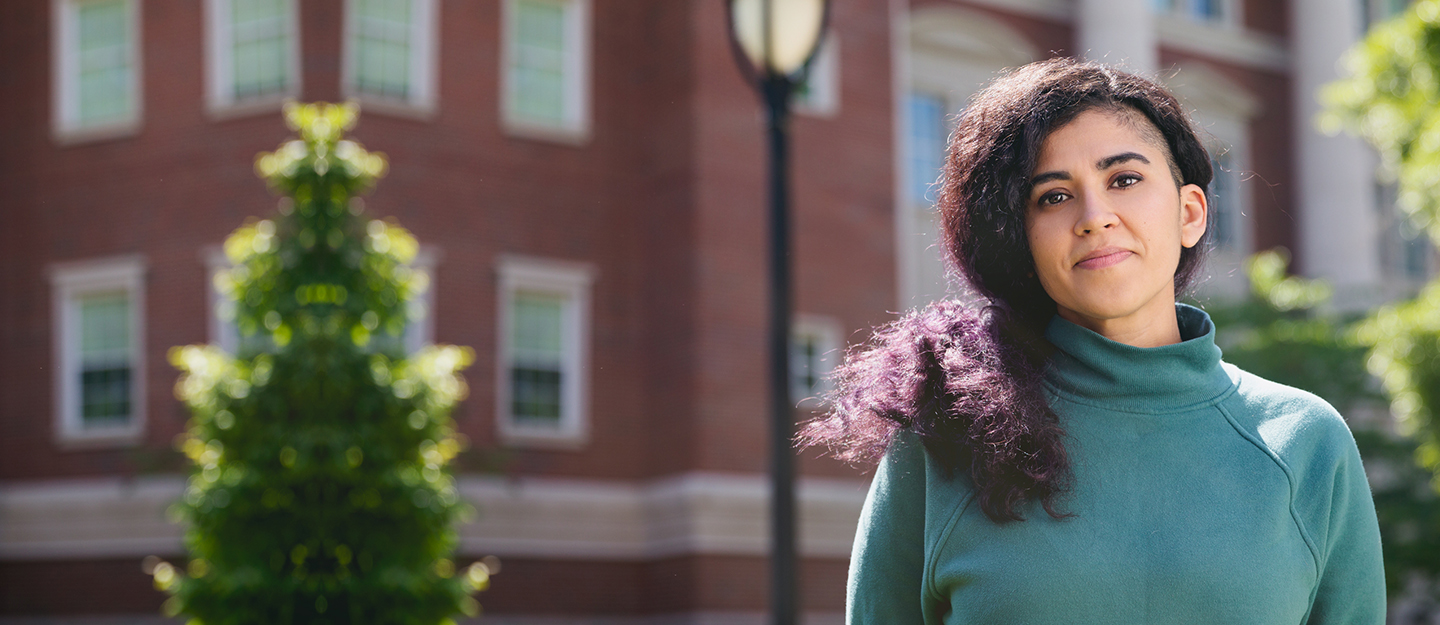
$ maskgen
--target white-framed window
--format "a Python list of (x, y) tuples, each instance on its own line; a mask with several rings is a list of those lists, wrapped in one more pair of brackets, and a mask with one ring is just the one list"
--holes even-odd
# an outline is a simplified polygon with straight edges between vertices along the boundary
[(930, 212), (936, 199), (934, 192), (945, 161), (949, 130), (946, 118), (947, 110), (945, 97), (923, 91), (911, 91), (907, 99), (906, 124), (906, 193), (908, 202), (919, 210)]
[(1398, 197), (1397, 185), (1392, 181), (1377, 179), (1374, 184), (1375, 204), (1378, 213), (1380, 242), (1377, 248), (1380, 255), (1380, 265), (1383, 276), (1389, 280), (1416, 285), (1422, 284), (1432, 275), (1435, 255), (1433, 247), (1423, 229), (1416, 227), (1397, 205)]
[(792, 324), (790, 361), (791, 383), (791, 401), (801, 407), (817, 407), (821, 405), (824, 395), (831, 390), (832, 386), (829, 376), (842, 356), (841, 349), (841, 327), (838, 321), (830, 317), (814, 315), (797, 315)]
[(344, 60), (342, 70), (345, 93), (378, 110), (406, 114), (428, 115), (434, 111), (438, 77), (438, 6), (435, 0), (347, 0), (345, 15)]
[(1208, 276), (1198, 286), (1199, 294), (1226, 299), (1243, 299), (1250, 290), (1244, 268), (1247, 259), (1255, 250), (1255, 223), (1250, 140), (1252, 123), (1261, 113), (1261, 101), (1247, 90), (1210, 66), (1200, 63), (1187, 63), (1180, 66), (1167, 80), (1167, 85), (1191, 113), (1192, 121), (1211, 158), (1212, 178), (1208, 188), (1207, 238), (1212, 251), (1205, 263)]
[(244, 110), (270, 110), (286, 98), (298, 96), (300, 82), (298, 4), (295, 0), (206, 0), (207, 50), (207, 99), (212, 112), (223, 112), (237, 108)]
[(144, 261), (139, 257), (127, 256), (51, 266), (54, 377), (55, 435), (61, 446), (122, 445), (138, 441), (145, 427), (144, 295)]
[(1153, 0), (1152, 6), (1157, 14), (1171, 15), (1200, 22), (1224, 25), (1238, 23), (1240, 12), (1240, 0)]
[(803, 81), (796, 86), (792, 98), (792, 106), (797, 113), (823, 117), (831, 117), (838, 114), (840, 105), (840, 44), (836, 34), (828, 33), (824, 37)]
[[(209, 342), (233, 354), (238, 353), (243, 341), (264, 340), (256, 337), (242, 337), (236, 324), (234, 302), (227, 299), (219, 288), (222, 273), (234, 268), (220, 246), (207, 246), (201, 253), (208, 277), (207, 300)], [(429, 246), (422, 246), (409, 267), (413, 270), (424, 272), (427, 276), (427, 288), (407, 304), (409, 318), (402, 335), (405, 353), (412, 353), (432, 343), (434, 334), (434, 315), (435, 269), (441, 256), (439, 249)]]
[(502, 123), (508, 131), (522, 136), (578, 143), (588, 138), (590, 119), (590, 4), (589, 0), (504, 0), (501, 99)]
[(507, 256), (499, 261), (497, 397), (497, 429), (503, 442), (522, 445), (571, 447), (583, 445), (588, 438), (588, 376), (590, 344), (590, 293), (595, 271), (588, 265), (547, 259)]
[(141, 115), (140, 0), (52, 0), (53, 81), (54, 131), (57, 139), (64, 142), (122, 136), (138, 131)]

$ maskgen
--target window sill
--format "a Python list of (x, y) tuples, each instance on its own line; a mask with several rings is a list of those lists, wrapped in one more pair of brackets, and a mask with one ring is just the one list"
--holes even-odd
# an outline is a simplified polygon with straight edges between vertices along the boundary
[(588, 144), (590, 139), (590, 134), (587, 128), (582, 124), (567, 126), (553, 125), (507, 117), (503, 123), (505, 134), (513, 138), (533, 140), (578, 147)]
[(572, 451), (581, 449), (587, 445), (588, 439), (586, 433), (577, 431), (573, 428), (569, 431), (560, 431), (543, 428), (528, 428), (511, 424), (502, 421), (499, 433), (501, 442), (512, 447)]
[(143, 440), (141, 428), (134, 426), (128, 426), (124, 428), (110, 428), (76, 432), (72, 431), (62, 431), (56, 433), (56, 445), (63, 451), (81, 451), (101, 449), (137, 447)]
[(282, 110), (285, 103), (296, 98), (294, 91), (288, 91), (284, 93), (262, 96), (235, 101), (210, 103), (207, 113), (212, 120), (221, 121), (276, 113)]
[(436, 107), (431, 103), (419, 103), (412, 101), (371, 95), (357, 94), (352, 92), (347, 95), (349, 99), (359, 104), (362, 113), (371, 113), (426, 122), (431, 121), (436, 117), (437, 113)]
[(138, 115), (135, 119), (82, 128), (56, 128), (52, 135), (55, 142), (63, 147), (97, 143), (114, 140), (130, 138), (138, 135), (141, 127)]

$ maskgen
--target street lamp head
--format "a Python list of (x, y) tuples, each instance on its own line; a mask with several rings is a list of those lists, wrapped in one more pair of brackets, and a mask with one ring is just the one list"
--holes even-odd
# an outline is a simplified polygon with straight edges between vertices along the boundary
[(748, 62), (747, 70), (758, 80), (782, 78), (796, 80), (815, 54), (824, 31), (828, 12), (829, 0), (727, 0), (730, 35)]

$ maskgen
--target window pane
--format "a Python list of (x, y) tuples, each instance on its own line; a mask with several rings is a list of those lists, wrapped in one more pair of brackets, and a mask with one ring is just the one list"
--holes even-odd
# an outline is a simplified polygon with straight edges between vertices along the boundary
[(546, 422), (558, 424), (561, 416), (561, 404), (562, 372), (557, 369), (548, 369), (529, 367), (513, 367), (512, 372), (512, 413), (517, 422), (525, 423)]
[(515, 3), (515, 11), (511, 72), (513, 76), (512, 111), (522, 117), (557, 123), (565, 121), (565, 14), (566, 6), (560, 3), (535, 0), (522, 0)]
[(80, 400), (82, 422), (87, 424), (127, 419), (130, 413), (130, 400), (131, 350), (129, 297), (123, 292), (86, 296), (79, 301), (80, 349)]
[(939, 176), (944, 162), (947, 136), (944, 99), (934, 95), (912, 92), (908, 104), (908, 120), (909, 154), (907, 158), (907, 187), (911, 202), (929, 207), (935, 200), (932, 187)]
[(81, 411), (82, 423), (86, 426), (127, 421), (130, 414), (130, 369), (127, 365), (101, 368), (84, 367), (81, 372)]
[(817, 395), (820, 391), (820, 379), (822, 368), (819, 338), (812, 334), (798, 334), (792, 338), (790, 367), (791, 373), (792, 402), (797, 402)]
[(1208, 21), (1218, 21), (1221, 17), (1222, 8), (1221, 4), (1222, 0), (1191, 0), (1193, 13), (1195, 17)]
[(561, 415), (561, 405), (564, 355), (563, 322), (566, 298), (557, 294), (523, 291), (516, 291), (512, 301), (512, 413), (517, 420), (536, 419), (558, 421)]
[(232, 28), (233, 90), (237, 99), (283, 92), (289, 81), (287, 57), (292, 29), (288, 3), (283, 0), (232, 0)]
[(410, 84), (411, 30), (412, 7), (410, 0), (357, 0), (354, 5), (356, 12), (355, 20), (354, 49), (355, 85), (357, 90), (363, 93), (399, 98), (408, 97)]
[(554, 294), (520, 291), (515, 294), (513, 311), (514, 331), (513, 344), (517, 354), (529, 359), (538, 359), (559, 362), (562, 354), (562, 321), (565, 298)]
[(122, 358), (128, 357), (130, 339), (129, 334), (129, 305), (128, 296), (123, 292), (84, 297), (80, 303), (81, 342), (80, 346), (82, 355), (86, 360), (105, 359), (117, 354)]
[(78, 121), (83, 125), (119, 120), (128, 116), (134, 110), (131, 77), (133, 69), (130, 57), (130, 27), (125, 1), (116, 1), (87, 3), (77, 7), (76, 17), (77, 39), (77, 69)]
[(127, 39), (127, 28), (124, 2), (119, 0), (107, 2), (84, 3), (78, 7), (78, 28), (80, 49), (84, 51), (109, 48), (124, 45)]
[(1224, 251), (1235, 251), (1237, 243), (1236, 229), (1238, 216), (1235, 204), (1235, 193), (1234, 174), (1230, 166), (1230, 159), (1223, 155), (1212, 158), (1213, 177), (1210, 186), (1209, 225), (1211, 239), (1214, 249)]

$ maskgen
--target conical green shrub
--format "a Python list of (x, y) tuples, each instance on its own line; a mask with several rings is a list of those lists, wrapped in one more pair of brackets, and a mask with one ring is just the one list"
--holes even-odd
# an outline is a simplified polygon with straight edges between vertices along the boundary
[(156, 586), (172, 594), (164, 611), (189, 616), (196, 625), (361, 624), (437, 624), (480, 609), (471, 594), (488, 586), (489, 567), (480, 562), (458, 572), (452, 557), (457, 541), (454, 524), (471, 511), (460, 499), (446, 465), (462, 447), (448, 413), (467, 391), (458, 371), (474, 359), (470, 348), (436, 345), (406, 356), (401, 338), (408, 321), (407, 306), (425, 286), (429, 277), (408, 267), (418, 248), (416, 240), (396, 223), (362, 219), (359, 195), (369, 190), (386, 169), (385, 159), (341, 136), (354, 125), (358, 112), (352, 105), (288, 105), (284, 117), (300, 137), (257, 159), (256, 170), (282, 198), (276, 217), (246, 224), (228, 238), (224, 249), (234, 266), (216, 284), (231, 302), (242, 341), (235, 357), (212, 345), (172, 348), (169, 358), (183, 372), (175, 391), (194, 414), (178, 445), (195, 465), (183, 498), (172, 510), (188, 527), (184, 540), (190, 558), (183, 570), (168, 563), (151, 563)]

